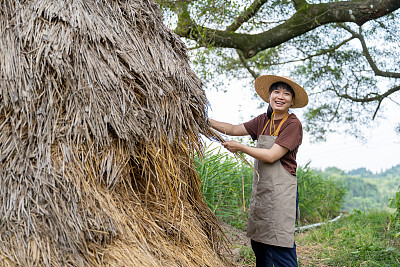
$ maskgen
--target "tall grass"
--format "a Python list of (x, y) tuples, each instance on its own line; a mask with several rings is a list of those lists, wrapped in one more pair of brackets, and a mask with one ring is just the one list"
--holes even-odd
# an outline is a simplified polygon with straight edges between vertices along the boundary
[(297, 174), (299, 195), (300, 219), (302, 223), (313, 223), (337, 216), (340, 213), (346, 192), (346, 188), (342, 182), (336, 179), (325, 178), (321, 176), (315, 171), (311, 169), (306, 165), (305, 167), (298, 167)]
[[(228, 223), (240, 229), (244, 229), (245, 225), (247, 224), (248, 210), (251, 194), (253, 172), (252, 168), (244, 164), (230, 153), (221, 152), (219, 148), (212, 148), (208, 147), (205, 152), (203, 157), (195, 156), (196, 169), (202, 181), (202, 191), (206, 201), (211, 210), (223, 221)], [(298, 167), (297, 178), (298, 178), (301, 221), (304, 223), (310, 222), (311, 223), (335, 216), (339, 213), (344, 197), (346, 191), (343, 185), (335, 180), (322, 178), (311, 169), (307, 167)]]
[[(356, 211), (336, 222), (325, 225), (320, 228), (296, 235), (296, 243), (300, 246), (311, 248), (304, 251), (313, 255), (308, 255), (307, 262), (299, 249), (299, 266), (400, 266), (400, 242), (399, 237), (400, 225), (396, 222), (389, 222), (390, 213), (386, 211), (364, 213), (360, 211)], [(208, 148), (205, 152), (204, 158), (195, 157), (196, 167), (202, 181), (202, 190), (208, 205), (220, 219), (240, 229), (244, 228), (247, 223), (247, 209), (250, 201), (252, 180), (252, 169), (243, 164), (229, 153), (223, 153), (217, 148), (212, 149)], [(315, 171), (306, 166), (298, 168), (297, 175), (299, 190), (301, 220), (305, 223), (311, 223), (336, 216), (340, 211), (346, 191), (344, 184), (336, 180), (322, 177)], [(249, 264), (254, 262), (254, 256), (250, 248), (242, 247), (241, 254)], [(243, 208), (243, 188), (244, 188), (246, 213)]]
[(196, 169), (202, 182), (202, 191), (206, 201), (211, 210), (223, 221), (228, 223), (240, 229), (244, 228), (247, 221), (247, 208), (250, 201), (253, 170), (247, 166), (230, 154), (221, 152), (219, 148), (212, 148), (208, 147), (205, 152), (204, 157), (195, 156)]

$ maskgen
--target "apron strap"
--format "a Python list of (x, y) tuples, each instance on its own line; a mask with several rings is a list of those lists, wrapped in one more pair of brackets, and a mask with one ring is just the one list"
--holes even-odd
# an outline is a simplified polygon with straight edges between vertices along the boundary
[[(278, 136), (280, 129), (284, 122), (288, 119), (289, 115), (289, 113), (287, 113), (280, 123), (277, 129), (271, 134), (271, 125), (270, 128), (270, 136)], [(265, 125), (260, 135), (264, 135), (263, 134), (266, 128), (270, 121), (270, 118)], [(273, 111), (272, 118), (273, 120), (274, 113)]]
[(264, 135), (263, 134), (267, 126), (270, 121), (270, 118), (265, 125), (260, 135)]
[(277, 129), (274, 131), (273, 136), (278, 136), (280, 129), (284, 122), (288, 119), (289, 115), (289, 113), (287, 113), (280, 123)]

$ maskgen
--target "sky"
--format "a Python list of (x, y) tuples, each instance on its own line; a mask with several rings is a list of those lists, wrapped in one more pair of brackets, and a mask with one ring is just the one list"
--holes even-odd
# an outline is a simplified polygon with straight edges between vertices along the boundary
[[(336, 167), (346, 171), (363, 167), (375, 173), (383, 171), (392, 167), (400, 163), (400, 135), (396, 134), (394, 130), (396, 124), (400, 123), (400, 117), (396, 112), (392, 113), (388, 112), (390, 117), (385, 120), (380, 120), (378, 126), (365, 133), (366, 137), (365, 143), (347, 134), (328, 134), (326, 142), (311, 143), (308, 133), (304, 132), (303, 142), (299, 149), (297, 156), (298, 165), (303, 166), (308, 163), (310, 167), (317, 169), (323, 170), (328, 167)], [(249, 120), (265, 111), (258, 108), (259, 103), (253, 97), (248, 88), (244, 89), (240, 86), (240, 82), (233, 86), (230, 86), (226, 93), (210, 89), (206, 89), (206, 94), (210, 105), (208, 113), (209, 117), (217, 120), (234, 124), (239, 124)], [(299, 116), (299, 110), (293, 109), (293, 113)]]

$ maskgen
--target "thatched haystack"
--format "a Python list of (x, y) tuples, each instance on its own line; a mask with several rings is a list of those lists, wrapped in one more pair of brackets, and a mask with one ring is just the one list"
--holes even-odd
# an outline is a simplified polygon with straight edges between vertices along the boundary
[(0, 262), (5, 266), (219, 266), (225, 265), (219, 254), (222, 235), (215, 217), (206, 206), (199, 190), (199, 179), (194, 169), (190, 154), (201, 148), (200, 133), (209, 136), (206, 114), (206, 101), (201, 82), (190, 69), (183, 42), (163, 25), (159, 9), (151, 0), (35, 0), (0, 0), (0, 247)]

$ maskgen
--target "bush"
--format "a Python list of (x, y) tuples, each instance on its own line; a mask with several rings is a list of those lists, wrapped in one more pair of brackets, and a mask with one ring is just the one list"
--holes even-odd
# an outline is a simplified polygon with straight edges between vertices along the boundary
[(332, 218), (336, 216), (340, 213), (346, 192), (346, 189), (342, 182), (336, 179), (326, 178), (321, 177), (317, 172), (311, 169), (307, 165), (304, 167), (298, 167), (297, 173), (299, 196), (300, 217), (301, 223), (315, 223), (328, 218)]
[(392, 216), (392, 222), (395, 224), (399, 225), (400, 223), (400, 188), (399, 186), (399, 190), (394, 196), (391, 200), (390, 203), (390, 207), (395, 209), (395, 210)]

